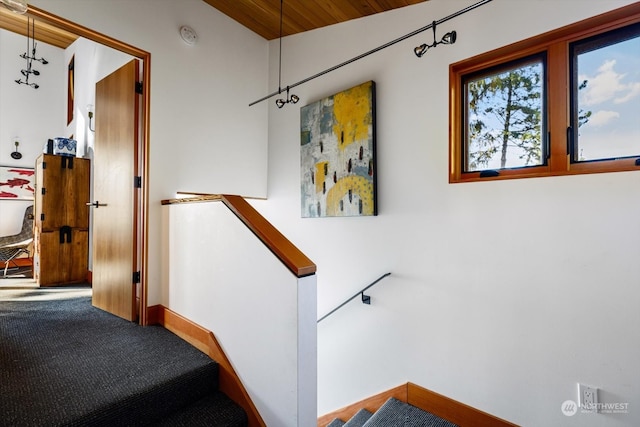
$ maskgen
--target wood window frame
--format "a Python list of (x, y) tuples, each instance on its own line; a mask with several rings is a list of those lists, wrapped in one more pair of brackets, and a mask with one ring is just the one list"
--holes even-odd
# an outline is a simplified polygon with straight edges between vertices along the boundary
[[(449, 73), (450, 89), (449, 93), (450, 123), (449, 183), (565, 175), (640, 170), (636, 162), (639, 157), (572, 163), (570, 159), (570, 148), (567, 142), (567, 129), (571, 124), (571, 91), (570, 84), (571, 60), (569, 47), (571, 43), (640, 22), (640, 1), (552, 31), (481, 54), (450, 65)], [(510, 169), (500, 169), (497, 176), (482, 176), (480, 171), (464, 172), (463, 130), (465, 105), (463, 99), (464, 90), (463, 77), (537, 54), (546, 54), (547, 60), (546, 76), (547, 80), (546, 109), (547, 127), (549, 142), (549, 157), (545, 165)]]

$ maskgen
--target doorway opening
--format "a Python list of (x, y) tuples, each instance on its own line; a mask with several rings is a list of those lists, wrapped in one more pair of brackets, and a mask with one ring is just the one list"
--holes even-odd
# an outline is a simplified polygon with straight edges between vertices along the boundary
[[(148, 160), (150, 85), (150, 53), (57, 16), (36, 7), (29, 6), (26, 16), (15, 15), (18, 24), (9, 22), (3, 16), (0, 20), (0, 27), (19, 33), (21, 28), (27, 28), (19, 20), (26, 22), (27, 16), (46, 26), (48, 31), (56, 37), (63, 36), (79, 37), (93, 43), (108, 47), (133, 58), (139, 65), (137, 86), (139, 86), (139, 108), (136, 113), (137, 117), (136, 121), (137, 131), (135, 146), (133, 150), (133, 166), (137, 183), (141, 183), (133, 196), (131, 218), (129, 226), (132, 224), (130, 245), (132, 250), (131, 268), (132, 272), (127, 276), (131, 278), (129, 285), (132, 289), (132, 304), (137, 307), (137, 321), (142, 325), (148, 324), (147, 309), (147, 258), (148, 182)], [(100, 232), (92, 235), (93, 244), (101, 239)], [(96, 115), (93, 125), (100, 119)], [(91, 273), (93, 265), (89, 265)], [(75, 67), (77, 77), (78, 67)]]

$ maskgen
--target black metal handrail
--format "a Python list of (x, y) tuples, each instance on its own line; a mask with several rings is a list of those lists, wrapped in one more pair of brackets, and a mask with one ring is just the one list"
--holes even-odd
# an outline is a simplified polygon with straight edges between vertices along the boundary
[(371, 304), (371, 296), (363, 294), (365, 291), (373, 286), (383, 279), (391, 274), (390, 272), (384, 274), (377, 279), (373, 282), (349, 298), (329, 312), (316, 321), (319, 323), (326, 318), (360, 295), (361, 295), (361, 299), (362, 303), (367, 304)]

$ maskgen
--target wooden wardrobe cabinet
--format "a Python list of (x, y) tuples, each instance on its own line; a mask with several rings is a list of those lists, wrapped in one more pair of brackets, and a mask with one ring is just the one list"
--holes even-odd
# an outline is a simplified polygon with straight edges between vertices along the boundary
[(43, 154), (36, 161), (36, 180), (34, 214), (34, 276), (38, 286), (48, 286), (87, 281), (88, 258), (89, 209), (85, 204), (90, 201), (90, 159)]

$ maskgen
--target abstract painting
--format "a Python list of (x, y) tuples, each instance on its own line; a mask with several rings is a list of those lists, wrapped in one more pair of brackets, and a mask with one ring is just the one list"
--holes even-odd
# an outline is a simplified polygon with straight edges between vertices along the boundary
[(35, 170), (30, 168), (14, 167), (0, 166), (0, 199), (25, 200), (34, 200), (34, 190), (35, 186), (34, 182), (35, 178)]
[(370, 81), (338, 93), (301, 108), (301, 214), (302, 218), (317, 217), (377, 216), (376, 185), (375, 130), (375, 83)]

